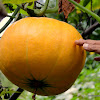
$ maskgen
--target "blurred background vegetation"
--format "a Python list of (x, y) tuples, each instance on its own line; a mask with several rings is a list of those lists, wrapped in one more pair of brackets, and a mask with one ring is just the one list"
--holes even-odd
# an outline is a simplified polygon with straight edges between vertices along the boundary
[[(100, 100), (100, 63), (96, 61), (94, 61), (94, 57), (99, 56), (100, 55), (93, 53), (95, 52), (87, 52), (87, 56), (85, 65), (83, 69), (72, 87), (67, 91), (61, 94), (54, 96), (36, 96), (36, 100)], [(52, 18), (66, 22), (72, 25), (81, 33), (85, 32), (86, 30), (94, 24), (96, 23), (96, 20), (93, 18), (88, 14), (76, 7), (74, 11), (73, 12), (69, 14), (68, 18), (66, 20), (63, 13), (60, 14), (56, 13), (46, 13), (42, 16), (44, 16)], [(81, 0), (80, 4), (90, 10), (94, 12), (98, 15), (100, 16), (100, 0)], [(13, 84), (0, 72), (0, 80), (3, 87), (7, 87), (9, 88), (4, 88), (4, 92), (9, 94), (12, 95), (18, 87)], [(94, 31), (89, 33), (84, 36), (85, 39), (89, 39), (98, 40), (100, 39), (100, 24), (98, 28), (97, 26)], [(9, 13), (11, 14), (13, 13), (17, 6), (16, 4), (10, 3), (4, 3), (6, 10), (9, 15)], [(24, 91), (17, 100), (32, 100), (32, 96), (33, 94), (27, 91)], [(29, 16), (27, 12), (21, 9), (19, 13), (17, 14), (15, 19), (12, 21), (15, 21), (21, 19), (21, 18)], [(56, 3), (54, 2), (57, 0), (50, 0), (49, 5), (50, 8), (54, 7)], [(44, 0), (40, 0), (38, 1), (42, 4), (44, 4)], [(4, 95), (2, 95), (3, 100), (5, 100), (7, 99), (4, 99)], [(41, 5), (37, 4), (38, 7), (41, 7)], [(9, 92), (6, 91), (10, 90), (9, 91)], [(6, 1), (8, 0), (4, 0)]]

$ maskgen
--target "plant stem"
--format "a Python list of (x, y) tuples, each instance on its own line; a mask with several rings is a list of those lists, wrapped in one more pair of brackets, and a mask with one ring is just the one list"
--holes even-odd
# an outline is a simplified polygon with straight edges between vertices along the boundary
[(91, 0), (91, 11), (93, 11), (92, 8), (93, 1)]
[(36, 94), (35, 94), (32, 96), (33, 100), (35, 100), (36, 96)]
[(86, 36), (92, 34), (92, 33), (96, 28), (100, 27), (100, 24), (97, 22), (95, 23), (87, 29), (81, 34), (84, 39), (85, 39)]
[(15, 18), (15, 16), (6, 15), (8, 16), (6, 17)]
[[(13, 19), (13, 17), (10, 17), (10, 18), (4, 26), (0, 29), (0, 33), (4, 31), (6, 27), (10, 24)], [(20, 7), (17, 7), (15, 10), (15, 11), (12, 16), (16, 16), (16, 15), (20, 9)]]
[(74, 5), (78, 7), (84, 11), (89, 14), (93, 17), (100, 23), (100, 17), (96, 14), (82, 6), (76, 2), (72, 0), (69, 0), (70, 2), (74, 4)]
[(44, 12), (47, 13), (56, 13), (58, 10), (58, 0), (56, 0), (56, 6), (55, 7), (51, 9), (48, 9)]
[(48, 6), (49, 2), (49, 0), (46, 0), (45, 4), (40, 10), (38, 9), (34, 9), (34, 13), (39, 16), (42, 16), (45, 12)]
[(35, 100), (36, 97), (37, 87), (32, 97), (33, 99), (34, 100)]

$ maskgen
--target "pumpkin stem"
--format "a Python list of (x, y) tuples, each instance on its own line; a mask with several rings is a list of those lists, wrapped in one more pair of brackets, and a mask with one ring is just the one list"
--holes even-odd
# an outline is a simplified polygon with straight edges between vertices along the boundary
[(33, 100), (35, 100), (36, 94), (35, 94), (32, 96)]
[(37, 89), (36, 89), (32, 97), (33, 100), (35, 100), (36, 96), (36, 93)]

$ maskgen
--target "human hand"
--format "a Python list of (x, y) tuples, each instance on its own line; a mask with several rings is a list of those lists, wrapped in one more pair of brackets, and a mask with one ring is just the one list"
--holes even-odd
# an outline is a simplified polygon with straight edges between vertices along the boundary
[[(75, 43), (76, 45), (83, 46), (83, 48), (87, 51), (91, 52), (95, 52), (99, 54), (100, 54), (100, 40), (90, 40), (78, 39), (80, 40), (76, 40)], [(100, 57), (95, 57), (94, 60), (99, 61), (100, 61)]]

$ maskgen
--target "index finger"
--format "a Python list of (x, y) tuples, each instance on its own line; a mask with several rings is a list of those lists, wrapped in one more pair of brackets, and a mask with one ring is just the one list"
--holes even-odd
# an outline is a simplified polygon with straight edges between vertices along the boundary
[(95, 45), (100, 45), (100, 40), (91, 40), (87, 39), (89, 40), (80, 39), (78, 40), (77, 41), (76, 39), (75, 44), (81, 46), (85, 43)]
[(84, 44), (86, 40), (82, 39), (78, 39), (80, 40), (76, 40), (75, 43), (76, 45), (83, 46), (83, 44)]

